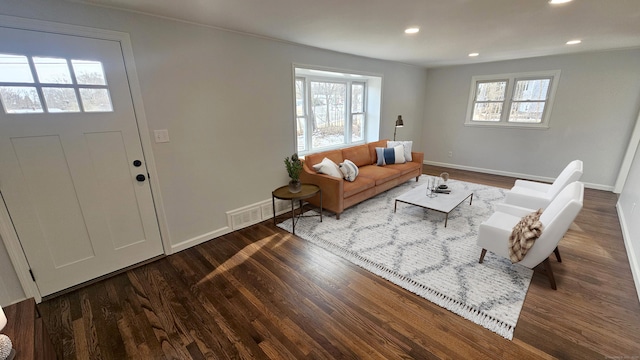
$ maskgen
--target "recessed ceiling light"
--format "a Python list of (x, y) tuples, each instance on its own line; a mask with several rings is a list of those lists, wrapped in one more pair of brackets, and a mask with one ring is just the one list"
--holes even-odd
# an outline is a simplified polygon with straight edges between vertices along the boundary
[(419, 28), (415, 27), (410, 27), (412, 28), (408, 28), (403, 31), (407, 34), (414, 34), (419, 32)]
[(567, 3), (573, 1), (571, 0), (549, 0), (549, 4), (562, 4)]
[(580, 44), (581, 42), (581, 40), (571, 40), (566, 42), (567, 45), (573, 45)]
[(469, 53), (468, 56), (471, 57), (475, 57), (479, 56), (479, 53), (475, 52), (473, 53)]

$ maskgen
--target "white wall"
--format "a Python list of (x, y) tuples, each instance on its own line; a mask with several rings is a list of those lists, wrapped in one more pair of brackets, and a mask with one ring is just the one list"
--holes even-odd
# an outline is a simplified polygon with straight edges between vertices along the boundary
[[(422, 141), (426, 161), (497, 173), (536, 178), (554, 178), (570, 160), (579, 159), (584, 161), (585, 170), (582, 180), (590, 187), (612, 190), (633, 128), (640, 104), (640, 49), (627, 50), (545, 57), (433, 69), (428, 69), (427, 95), (425, 105), (425, 122)], [(560, 80), (550, 120), (550, 128), (546, 130), (464, 127), (472, 76), (548, 70), (561, 70)], [(454, 153), (448, 158), (448, 151)]]
[[(171, 244), (180, 248), (206, 234), (227, 228), (227, 211), (269, 199), (272, 190), (288, 181), (282, 159), (295, 151), (293, 131), (293, 63), (336, 68), (377, 74), (383, 77), (381, 138), (392, 138), (396, 116), (402, 113), (406, 126), (398, 131), (401, 139), (414, 140), (416, 149), (420, 150), (427, 70), (417, 67), (353, 56), (233, 33), (185, 23), (58, 0), (2, 0), (1, 14), (125, 32), (130, 34), (149, 130), (168, 129), (171, 143), (152, 144)], [(5, 273), (0, 266), (0, 279), (13, 283), (16, 274)], [(13, 301), (17, 295), (13, 294), (7, 299), (0, 296), (0, 302)], [(7, 252), (0, 246), (0, 262)]]
[[(622, 227), (626, 248), (634, 278), (636, 289), (640, 300), (640, 201), (640, 147), (637, 147), (633, 161), (624, 187), (620, 195), (617, 207), (618, 213)], [(638, 126), (640, 126), (640, 114), (638, 120)]]

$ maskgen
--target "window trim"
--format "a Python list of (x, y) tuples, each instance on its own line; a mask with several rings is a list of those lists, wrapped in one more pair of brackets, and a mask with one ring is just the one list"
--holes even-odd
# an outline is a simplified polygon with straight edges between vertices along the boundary
[[(557, 88), (560, 78), (561, 70), (550, 70), (548, 71), (543, 71), (485, 75), (473, 76), (471, 80), (470, 90), (467, 109), (464, 125), (474, 127), (486, 127), (517, 128), (545, 130), (550, 128), (550, 119)], [(541, 123), (509, 122), (509, 115), (513, 99), (515, 83), (519, 80), (531, 80), (535, 79), (551, 79), (548, 95), (546, 100)], [(507, 82), (500, 121), (480, 121), (472, 120), (475, 102), (477, 84), (483, 82), (497, 82), (499, 81), (507, 81)]]
[[(381, 94), (382, 76), (377, 74), (361, 73), (363, 72), (342, 69), (328, 68), (298, 64), (293, 64), (293, 102), (294, 106), (293, 125), (295, 151), (301, 156), (326, 151), (333, 150), (366, 143), (379, 136), (379, 111), (381, 99), (371, 98), (371, 90), (374, 89), (374, 93)], [(345, 143), (328, 145), (320, 148), (312, 148), (312, 133), (308, 131), (312, 116), (311, 112), (308, 108), (311, 94), (307, 86), (313, 81), (346, 83), (347, 91), (346, 98), (349, 104), (345, 106)], [(364, 91), (363, 108), (361, 113), (353, 113), (351, 104), (352, 98), (352, 87), (355, 83), (364, 85)], [(362, 114), (364, 118), (362, 140), (352, 141), (351, 125), (354, 114)], [(303, 95), (305, 99), (304, 106), (304, 115), (298, 116), (297, 109), (296, 81), (304, 81), (305, 90)], [(297, 123), (301, 119), (305, 119), (305, 136), (306, 148), (303, 150), (298, 148)]]

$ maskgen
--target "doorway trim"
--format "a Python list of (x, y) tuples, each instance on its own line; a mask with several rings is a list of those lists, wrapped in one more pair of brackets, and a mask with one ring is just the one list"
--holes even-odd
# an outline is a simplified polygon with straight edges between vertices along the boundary
[[(171, 250), (171, 244), (169, 231), (153, 154), (150, 134), (144, 109), (141, 91), (136, 70), (130, 37), (128, 33), (46, 21), (10, 16), (0, 15), (0, 26), (22, 30), (40, 31), (64, 35), (79, 36), (103, 40), (117, 41), (120, 45), (122, 52), (138, 130), (147, 168), (157, 221), (165, 255), (169, 255)], [(26, 297), (34, 297), (37, 303), (41, 302), (42, 297), (29, 272), (30, 268), (7, 209), (4, 199), (0, 196), (0, 235), (4, 243)]]

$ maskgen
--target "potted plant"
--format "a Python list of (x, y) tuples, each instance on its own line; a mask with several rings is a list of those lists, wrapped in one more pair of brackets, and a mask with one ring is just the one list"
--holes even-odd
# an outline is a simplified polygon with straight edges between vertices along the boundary
[(288, 174), (291, 179), (289, 183), (289, 191), (293, 193), (301, 192), (300, 174), (303, 168), (302, 161), (298, 157), (297, 153), (295, 153), (290, 157), (286, 157), (284, 161), (285, 163)]

